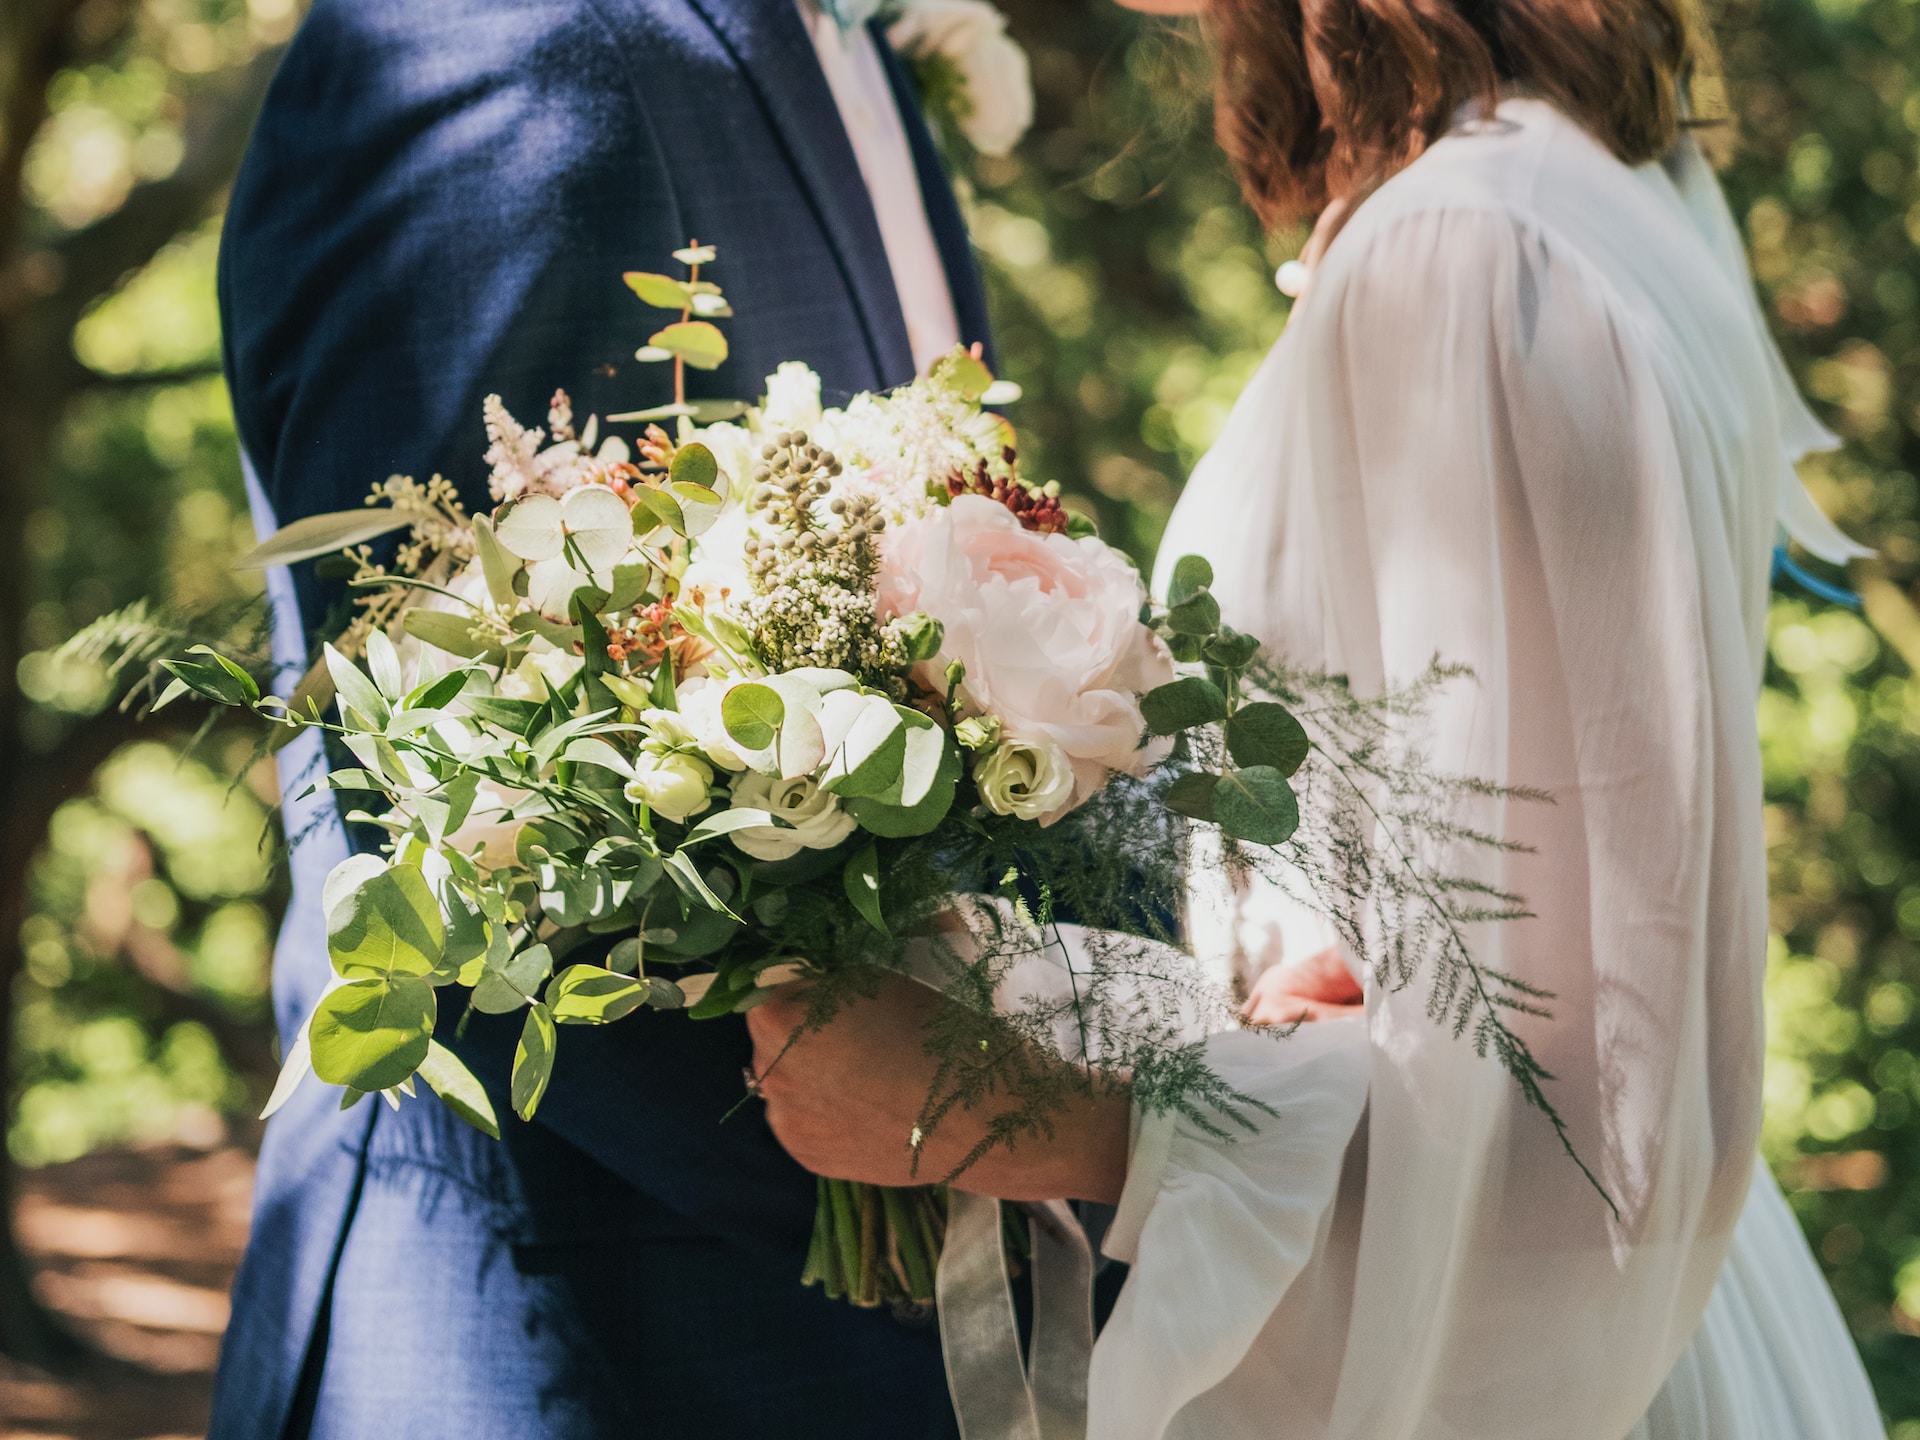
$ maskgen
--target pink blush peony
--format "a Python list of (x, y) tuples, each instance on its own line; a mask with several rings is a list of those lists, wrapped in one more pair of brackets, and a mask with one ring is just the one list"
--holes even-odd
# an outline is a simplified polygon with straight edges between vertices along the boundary
[(945, 634), (939, 656), (917, 668), (916, 677), (933, 689), (944, 689), (947, 668), (956, 658), (967, 668), (961, 694), (969, 712), (996, 715), (1012, 738), (1053, 741), (1070, 759), (1075, 779), (1072, 798), (1046, 819), (1055, 819), (1102, 788), (1111, 770), (1137, 774), (1165, 755), (1165, 744), (1141, 747), (1144, 726), (1136, 696), (1174, 678), (1173, 662), (1163, 643), (1137, 618), (1146, 595), (1138, 574), (1124, 557), (1100, 540), (1031, 533), (1002, 505), (984, 496), (962, 495), (943, 508), (886, 532), (878, 591), (882, 612), (899, 616), (921, 610), (942, 622)]

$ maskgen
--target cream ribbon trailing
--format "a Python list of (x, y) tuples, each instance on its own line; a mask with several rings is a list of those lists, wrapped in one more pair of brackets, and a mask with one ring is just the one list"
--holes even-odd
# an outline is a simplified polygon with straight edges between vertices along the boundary
[(1086, 1433), (1088, 1377), (1093, 1343), (1092, 1300), (1093, 1258), (1087, 1236), (1072, 1209), (1063, 1200), (1025, 1207), (1032, 1221), (1033, 1322), (1030, 1367), (1022, 1359), (1002, 1230), (1001, 1201), (951, 1190), (947, 1231), (936, 1279), (939, 1321), (949, 1386), (962, 1440), (1082, 1440)]

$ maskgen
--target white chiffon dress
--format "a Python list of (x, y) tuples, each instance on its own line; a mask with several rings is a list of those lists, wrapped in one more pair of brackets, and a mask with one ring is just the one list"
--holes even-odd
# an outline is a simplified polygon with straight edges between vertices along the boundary
[[(1850, 1336), (1776, 1185), (1757, 1163), (1767, 911), (1756, 720), (1771, 552), (1779, 527), (1830, 559), (1858, 553), (1815, 509), (1791, 463), (1829, 440), (1795, 395), (1756, 305), (1736, 230), (1712, 175), (1689, 140), (1665, 163), (1628, 168), (1547, 103), (1518, 97), (1460, 126), (1367, 200), (1330, 247), (1295, 315), (1178, 504), (1161, 555), (1206, 554), (1226, 618), (1297, 663), (1346, 673), (1362, 693), (1419, 675), (1434, 657), (1472, 667), (1430, 718), (1433, 760), (1454, 771), (1552, 792), (1553, 805), (1483, 802), (1471, 821), (1532, 848), (1475, 860), (1480, 877), (1525, 896), (1536, 918), (1483, 927), (1469, 938), (1480, 960), (1552, 992), (1551, 1019), (1520, 1021), (1577, 1151), (1604, 1185), (1610, 1208), (1502, 1069), (1428, 1018), (1422, 985), (1392, 991), (1365, 975), (1365, 1018), (1302, 1027), (1288, 1040), (1241, 1032), (1209, 1040), (1214, 1067), (1276, 1111), (1257, 1133), (1226, 1144), (1177, 1116), (1140, 1119), (1123, 1207), (1105, 1247), (1134, 1270), (1093, 1358), (1089, 1435), (1096, 1440), (1626, 1440), (1868, 1440), (1884, 1432)], [(1196, 866), (1195, 942), (1202, 955), (1247, 966), (1284, 950), (1275, 898), (1232, 888)]]

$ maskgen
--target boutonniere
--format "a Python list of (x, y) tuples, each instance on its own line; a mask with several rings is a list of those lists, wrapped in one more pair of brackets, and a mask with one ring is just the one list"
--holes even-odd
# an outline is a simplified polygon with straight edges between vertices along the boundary
[(1034, 102), (1028, 58), (1022, 47), (1008, 34), (1005, 14), (988, 0), (904, 0), (886, 20), (888, 40), (913, 69), (929, 111), (958, 131), (977, 152), (996, 157), (1007, 155), (1027, 131), (1033, 121)]

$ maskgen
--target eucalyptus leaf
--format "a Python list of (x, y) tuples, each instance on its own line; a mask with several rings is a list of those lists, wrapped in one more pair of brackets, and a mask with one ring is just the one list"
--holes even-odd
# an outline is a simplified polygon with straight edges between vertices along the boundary
[[(938, 746), (937, 761), (931, 780), (923, 796), (911, 806), (888, 802), (887, 797), (853, 797), (846, 801), (847, 809), (862, 827), (881, 837), (902, 838), (927, 834), (936, 828), (952, 808), (956, 785), (962, 770), (960, 753), (949, 732), (935, 725), (931, 731)], [(910, 740), (910, 746), (926, 742)]]
[(1147, 692), (1140, 701), (1143, 718), (1150, 731), (1157, 735), (1171, 735), (1187, 729), (1225, 719), (1228, 711), (1225, 695), (1211, 682), (1196, 675), (1181, 678)]
[(1225, 733), (1227, 748), (1235, 764), (1243, 768), (1265, 766), (1278, 770), (1284, 776), (1291, 776), (1299, 769), (1309, 753), (1310, 743), (1304, 728), (1291, 712), (1278, 703), (1261, 701), (1247, 704), (1238, 709), (1227, 722)]
[(512, 501), (496, 514), (494, 524), (495, 538), (507, 552), (529, 562), (555, 559), (562, 554), (566, 542), (561, 503), (548, 495), (533, 492)]
[(547, 992), (547, 1002), (554, 1018), (558, 1023), (592, 1024), (612, 1023), (638, 1008), (647, 1000), (650, 988), (645, 981), (597, 966), (576, 964), (560, 972)]
[(1279, 845), (1291, 837), (1299, 825), (1298, 801), (1285, 776), (1277, 769), (1269, 766), (1256, 766), (1225, 772), (1214, 793), (1215, 817), (1224, 834), (1252, 843)]
[(643, 536), (662, 526), (684, 536), (687, 532), (687, 523), (681, 507), (672, 495), (652, 485), (641, 483), (633, 486), (630, 492), (635, 501), (631, 516), (634, 534)]
[(773, 745), (786, 714), (786, 706), (779, 693), (768, 685), (757, 683), (746, 683), (731, 687), (722, 700), (721, 717), (727, 733), (735, 742), (749, 750), (765, 750)]
[(691, 305), (693, 297), (687, 283), (664, 275), (637, 271), (624, 273), (622, 279), (644, 303), (659, 309), (684, 311)]
[(1168, 809), (1194, 819), (1210, 823), (1216, 822), (1215, 795), (1220, 776), (1207, 772), (1192, 772), (1180, 776), (1168, 787), (1162, 801)]
[(821, 788), (844, 797), (881, 794), (899, 782), (907, 751), (907, 725), (901, 709), (882, 696), (837, 690), (822, 700), (821, 725), (827, 750)]
[(289, 524), (235, 562), (236, 569), (258, 569), (291, 564), (358, 545), (412, 524), (414, 516), (386, 507), (363, 507), (352, 510), (311, 515)]
[(495, 1140), (500, 1138), (499, 1124), (490, 1099), (481, 1083), (455, 1054), (437, 1041), (429, 1040), (426, 1057), (418, 1067), (418, 1074), (455, 1114)]
[(858, 913), (882, 935), (890, 935), (880, 903), (878, 854), (876, 844), (868, 843), (853, 854), (843, 872), (843, 883), (846, 895)]
[(1175, 608), (1186, 603), (1212, 585), (1214, 577), (1212, 567), (1204, 557), (1190, 553), (1176, 561), (1171, 577), (1167, 599), (1168, 607)]
[(445, 938), (438, 904), (418, 865), (394, 865), (371, 877), (351, 893), (343, 923), (329, 934), (328, 944), (335, 971), (348, 980), (370, 977), (423, 976), (433, 971), (444, 950)]
[(557, 1038), (554, 1018), (545, 1005), (534, 1004), (525, 1021), (513, 1064), (510, 1089), (513, 1108), (522, 1120), (531, 1121), (550, 1081), (554, 1062)]
[(632, 516), (628, 502), (605, 485), (583, 484), (568, 492), (561, 504), (565, 527), (573, 546), (590, 571), (596, 573), (610, 569), (626, 555), (633, 538)]
[(1176, 633), (1203, 639), (1214, 635), (1218, 630), (1221, 616), (1218, 603), (1209, 592), (1201, 591), (1169, 610), (1167, 618), (1169, 627)]
[(729, 348), (725, 336), (713, 324), (699, 320), (691, 320), (670, 325), (652, 335), (648, 342), (650, 347), (665, 350), (694, 368), (702, 370), (715, 370), (727, 359)]
[(404, 974), (393, 979), (359, 979), (334, 987), (321, 999), (308, 1031), (314, 1072), (323, 1081), (369, 1092), (399, 1085), (426, 1059), (436, 1011), (435, 991), (424, 979)]
[[(692, 485), (711, 493), (720, 472), (717, 459), (706, 445), (693, 441), (676, 449), (669, 471), (670, 482), (675, 485)], [(717, 503), (720, 497), (714, 495), (713, 500)]]

